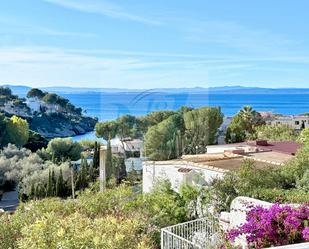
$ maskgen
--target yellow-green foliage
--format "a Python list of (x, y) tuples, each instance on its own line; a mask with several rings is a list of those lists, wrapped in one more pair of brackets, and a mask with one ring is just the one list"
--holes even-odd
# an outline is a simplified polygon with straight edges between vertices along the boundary
[(127, 186), (122, 186), (112, 189), (108, 189), (102, 193), (87, 191), (81, 194), (79, 198), (75, 200), (63, 200), (55, 198), (46, 199), (39, 201), (32, 201), (25, 204), (21, 204), (15, 214), (10, 216), (6, 215), (0, 216), (0, 249), (17, 248), (25, 249), (38, 248), (42, 249), (63, 248), (75, 248), (138, 249), (150, 249), (159, 248), (158, 240), (160, 232), (160, 228), (166, 226), (178, 223), (185, 220), (187, 211), (181, 198), (180, 195), (171, 190), (169, 185), (162, 184), (160, 188), (149, 194), (136, 194)]
[(18, 247), (22, 249), (34, 249), (38, 248), (42, 249), (59, 248), (101, 248), (108, 248), (112, 249), (127, 248), (151, 248), (150, 245), (143, 245), (148, 242), (144, 234), (140, 234), (140, 230), (144, 227), (142, 221), (132, 218), (127, 218), (108, 216), (92, 219), (80, 213), (76, 212), (65, 217), (65, 219), (59, 219), (59, 216), (55, 212), (51, 212), (37, 220), (32, 224), (25, 225), (22, 230), (22, 239), (18, 243)]
[(29, 136), (29, 126), (27, 121), (14, 115), (10, 119), (7, 123), (6, 128), (5, 135), (6, 133), (5, 139), (7, 143), (10, 143), (15, 144), (19, 146), (22, 146), (27, 143)]

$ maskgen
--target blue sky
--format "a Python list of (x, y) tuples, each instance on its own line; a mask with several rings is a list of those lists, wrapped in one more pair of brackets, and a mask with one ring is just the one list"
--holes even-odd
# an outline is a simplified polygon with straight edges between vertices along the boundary
[(178, 87), (206, 87), (230, 85), (269, 87), (307, 87), (309, 80), (309, 0), (251, 0), (191, 0), (149, 0), (145, 1), (133, 0), (6, 0), (0, 2), (0, 84), (21, 84), (35, 86), (57, 86), (139, 88)]

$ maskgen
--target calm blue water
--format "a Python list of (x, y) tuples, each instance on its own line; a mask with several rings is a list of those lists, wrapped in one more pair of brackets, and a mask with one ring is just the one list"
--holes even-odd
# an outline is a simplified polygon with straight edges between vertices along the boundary
[(143, 93), (93, 93), (71, 94), (61, 94), (70, 100), (74, 105), (81, 107), (86, 111), (88, 115), (95, 116), (102, 120), (111, 120), (125, 114), (138, 115), (144, 115), (152, 111), (159, 110), (175, 110), (185, 105), (193, 107), (210, 106), (221, 106), (223, 114), (231, 116), (238, 112), (243, 106), (248, 105), (252, 106), (259, 111), (270, 111), (283, 114), (297, 114), (309, 112), (309, 94), (294, 94), (284, 95), (278, 94), (274, 95), (264, 94), (252, 94), (248, 95), (240, 94), (213, 94), (209, 95), (205, 94), (166, 94), (149, 92)]
[[(259, 111), (271, 111), (275, 113), (288, 114), (297, 114), (309, 112), (309, 94), (289, 94), (285, 95), (279, 94), (274, 95), (266, 94), (190, 94), (166, 94), (146, 91), (142, 93), (93, 93), (71, 94), (61, 94), (70, 100), (74, 105), (81, 107), (86, 111), (88, 115), (97, 117), (101, 120), (111, 120), (125, 114), (128, 114), (140, 116), (156, 110), (175, 110), (183, 106), (199, 107), (204, 106), (221, 106), (223, 113), (227, 116), (231, 116), (237, 113), (243, 106), (248, 105)], [(87, 134), (86, 137), (93, 138), (93, 134)], [(79, 139), (85, 138), (85, 135), (77, 137)]]

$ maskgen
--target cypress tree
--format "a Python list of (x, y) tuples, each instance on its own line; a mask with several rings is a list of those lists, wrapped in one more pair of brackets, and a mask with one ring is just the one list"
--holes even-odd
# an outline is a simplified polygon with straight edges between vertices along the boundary
[(43, 198), (46, 196), (46, 192), (47, 190), (44, 186), (40, 184), (39, 187), (39, 195), (42, 199)]
[(94, 182), (96, 179), (96, 175), (95, 170), (92, 164), (88, 167), (88, 175), (91, 182)]
[(52, 153), (52, 162), (55, 163), (56, 163), (55, 154), (56, 153)]
[(62, 169), (60, 169), (60, 171), (59, 175), (57, 179), (56, 188), (56, 196), (60, 197), (64, 197), (65, 196), (65, 192), (64, 194), (65, 190), (64, 181), (62, 171)]
[(32, 183), (30, 193), (30, 198), (33, 199), (36, 197), (36, 194), (35, 191), (36, 193), (35, 189), (35, 185), (36, 184)]
[(87, 187), (88, 183), (87, 182), (87, 162), (85, 158), (82, 158), (81, 160), (81, 164), (80, 168), (78, 172), (77, 178), (77, 182), (76, 187), (81, 190)]
[(113, 169), (112, 156), (111, 146), (110, 139), (107, 143), (107, 148), (105, 161), (106, 173), (106, 179), (107, 181), (110, 180), (115, 173)]
[(36, 185), (35, 188), (35, 198), (38, 199), (40, 198), (40, 192), (39, 185)]
[(53, 188), (52, 177), (50, 169), (49, 172), (49, 176), (47, 185), (46, 196), (50, 197), (52, 196)]
[(55, 196), (56, 192), (56, 179), (54, 169), (52, 171), (52, 177), (51, 175), (52, 183), (52, 196)]
[(96, 169), (100, 168), (99, 167), (99, 160), (100, 146), (99, 146), (97, 141), (95, 141), (94, 147), (93, 162), (93, 167)]

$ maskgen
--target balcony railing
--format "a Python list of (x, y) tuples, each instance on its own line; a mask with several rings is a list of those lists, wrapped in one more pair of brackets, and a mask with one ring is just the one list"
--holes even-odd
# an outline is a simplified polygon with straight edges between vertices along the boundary
[(218, 221), (214, 216), (207, 217), (179, 224), (161, 229), (161, 249), (213, 249), (218, 247), (221, 243), (221, 229), (219, 228)]
[[(220, 245), (222, 245), (222, 237), (223, 233), (220, 227), (217, 219), (213, 216), (209, 216), (207, 217), (183, 223), (178, 224), (161, 229), (161, 249), (215, 249), (220, 248)], [(309, 243), (303, 243), (301, 244), (296, 244), (284, 246), (276, 247), (271, 248), (294, 249), (309, 249)]]

